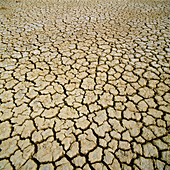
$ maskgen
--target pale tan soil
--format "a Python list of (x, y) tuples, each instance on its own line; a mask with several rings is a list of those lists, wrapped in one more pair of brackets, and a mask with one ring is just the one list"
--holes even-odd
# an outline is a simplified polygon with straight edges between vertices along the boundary
[(170, 118), (169, 113), (170, 109), (169, 80), (170, 76), (169, 63), (170, 59), (169, 0), (160, 1), (146, 0), (74, 0), (70, 1), (54, 0), (21, 0), (21, 2), (12, 0), (1, 0), (0, 5), (0, 118), (0, 138), (1, 142), (0, 163), (0, 169), (6, 170), (11, 169), (32, 170), (36, 169), (49, 170), (93, 169), (98, 170), (114, 169), (131, 170), (151, 170), (155, 169), (164, 170), (170, 170), (169, 132)]

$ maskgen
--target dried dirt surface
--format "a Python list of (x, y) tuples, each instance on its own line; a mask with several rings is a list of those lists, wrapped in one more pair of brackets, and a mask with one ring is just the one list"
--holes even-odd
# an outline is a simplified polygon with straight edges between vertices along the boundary
[(76, 0), (69, 1), (53, 0), (0, 0), (0, 7), (0, 127), (0, 142), (0, 170), (33, 170), (37, 169), (44, 170), (70, 170), (74, 169), (81, 170), (166, 170), (170, 170), (170, 152), (169, 148), (170, 138), (169, 134), (170, 128), (170, 97), (169, 93), (170, 77), (170, 27), (169, 23), (170, 5), (169, 0)]

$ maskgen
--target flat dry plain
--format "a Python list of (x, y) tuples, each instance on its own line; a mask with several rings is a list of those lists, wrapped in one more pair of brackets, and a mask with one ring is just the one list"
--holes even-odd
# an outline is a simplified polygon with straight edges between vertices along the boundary
[(169, 149), (170, 139), (168, 132), (170, 128), (170, 97), (169, 93), (170, 77), (170, 39), (169, 0), (76, 0), (69, 1), (55, 0), (23, 0), (19, 1), (9, 0), (1, 0), (0, 5), (0, 121), (0, 137), (1, 141), (0, 164), (0, 170), (32, 170), (36, 169), (45, 170), (70, 170), (74, 169), (81, 170), (163, 170), (170, 170), (170, 153)]

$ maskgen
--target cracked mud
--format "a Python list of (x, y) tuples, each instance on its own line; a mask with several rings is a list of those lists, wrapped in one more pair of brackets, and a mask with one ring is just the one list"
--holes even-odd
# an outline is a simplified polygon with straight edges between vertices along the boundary
[(170, 156), (169, 146), (170, 142), (169, 132), (170, 118), (169, 114), (170, 108), (169, 82), (170, 74), (169, 66), (170, 56), (170, 49), (169, 18), (170, 10), (168, 0), (132, 0), (97, 0), (72, 0), (68, 1), (54, 0), (17, 0), (1, 0), (0, 5), (0, 119), (0, 149), (0, 169), (7, 170), (13, 169), (32, 170), (36, 169), (45, 170), (61, 169), (65, 170), (80, 169), (87, 170), (91, 169), (100, 170), (112, 169), (135, 170), (170, 170)]

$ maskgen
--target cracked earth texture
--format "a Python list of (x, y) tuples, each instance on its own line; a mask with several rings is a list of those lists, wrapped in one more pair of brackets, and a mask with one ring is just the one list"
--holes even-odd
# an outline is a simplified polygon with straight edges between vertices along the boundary
[(23, 0), (19, 1), (7, 0), (1, 0), (0, 5), (0, 112), (0, 138), (1, 142), (0, 163), (0, 169), (7, 170), (13, 169), (30, 170), (38, 169), (43, 170), (66, 170), (79, 169), (88, 170), (93, 169), (98, 170), (115, 169), (132, 170), (151, 170), (155, 169), (164, 170), (170, 170), (170, 153), (169, 149), (170, 139), (168, 132), (170, 123), (170, 97), (169, 93), (170, 77), (169, 63), (170, 59), (169, 4), (168, 0), (97, 0), (62, 1), (48, 0)]

